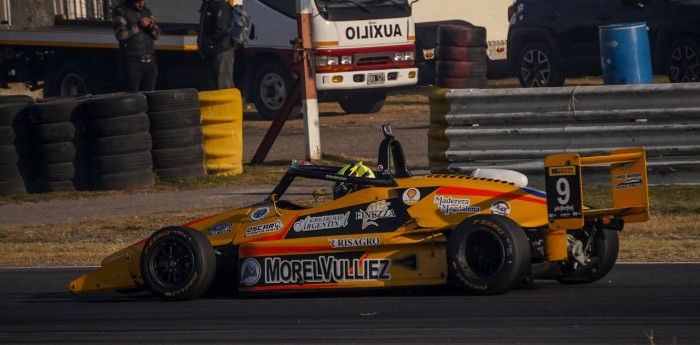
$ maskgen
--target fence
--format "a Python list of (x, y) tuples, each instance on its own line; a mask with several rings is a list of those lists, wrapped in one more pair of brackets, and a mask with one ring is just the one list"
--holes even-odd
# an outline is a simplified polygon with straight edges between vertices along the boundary
[(456, 90), (434, 89), (431, 94), (431, 123), (429, 133), (429, 156), (432, 173), (451, 172), (465, 174), (479, 168), (500, 168), (517, 170), (535, 178), (535, 182), (541, 182), (544, 156), (555, 153), (576, 152), (586, 155), (604, 154), (621, 147), (643, 147), (647, 150), (650, 184), (681, 183), (700, 183), (700, 83), (682, 84), (622, 85), (524, 89), (464, 89)]

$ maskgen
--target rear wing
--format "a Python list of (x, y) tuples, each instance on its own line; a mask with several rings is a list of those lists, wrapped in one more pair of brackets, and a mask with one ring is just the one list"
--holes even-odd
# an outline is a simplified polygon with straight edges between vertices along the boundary
[[(551, 155), (545, 158), (545, 177), (549, 226), (551, 230), (579, 229), (583, 227), (585, 220), (590, 220), (611, 217), (619, 219), (626, 223), (641, 222), (647, 221), (649, 217), (649, 205), (646, 160), (645, 152), (643, 148), (618, 149), (609, 155), (583, 157), (575, 153), (568, 153)], [(590, 210), (584, 207), (581, 168), (585, 166), (605, 166), (610, 165), (610, 177), (612, 204), (611, 208)]]

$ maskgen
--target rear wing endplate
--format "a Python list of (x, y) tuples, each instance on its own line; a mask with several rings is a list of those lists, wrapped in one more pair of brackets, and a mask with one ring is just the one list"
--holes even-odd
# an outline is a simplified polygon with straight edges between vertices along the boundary
[[(581, 229), (586, 219), (592, 219), (610, 217), (620, 218), (626, 223), (643, 222), (649, 219), (649, 205), (646, 160), (645, 152), (643, 148), (618, 149), (609, 155), (583, 157), (575, 153), (568, 153), (551, 155), (545, 158), (545, 177), (549, 226), (550, 230)], [(605, 166), (610, 165), (610, 178), (612, 202), (612, 208), (588, 210), (584, 206), (581, 169), (584, 166)]]

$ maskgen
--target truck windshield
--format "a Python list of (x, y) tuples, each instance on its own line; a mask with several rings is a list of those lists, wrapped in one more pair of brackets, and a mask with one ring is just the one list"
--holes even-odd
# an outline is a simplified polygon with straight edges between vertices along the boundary
[(407, 17), (411, 15), (411, 8), (406, 0), (315, 0), (319, 13), (327, 20), (339, 21), (360, 20), (366, 20), (386, 18), (392, 18)]

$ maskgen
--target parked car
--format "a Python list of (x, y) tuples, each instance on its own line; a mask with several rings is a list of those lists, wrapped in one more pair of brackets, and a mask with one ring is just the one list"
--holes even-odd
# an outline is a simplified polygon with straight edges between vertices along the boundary
[(590, 75), (601, 75), (601, 66), (599, 42), (599, 25), (647, 22), (653, 74), (666, 74), (671, 82), (697, 82), (700, 77), (700, 0), (516, 0), (509, 9), (508, 59), (523, 87), (562, 86), (567, 77)]

